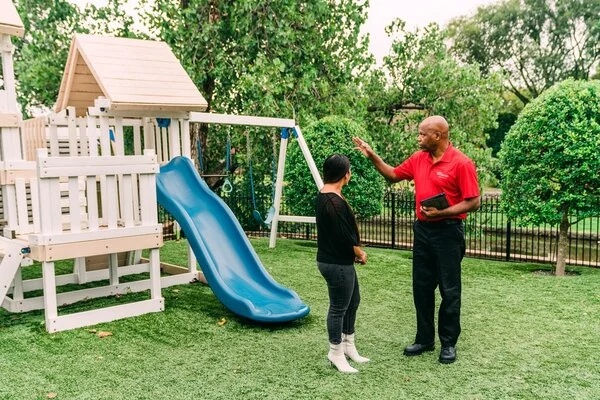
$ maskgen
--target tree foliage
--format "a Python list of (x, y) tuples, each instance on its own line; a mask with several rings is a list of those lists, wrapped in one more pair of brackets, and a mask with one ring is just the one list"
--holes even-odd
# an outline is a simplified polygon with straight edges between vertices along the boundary
[[(406, 31), (404, 21), (397, 20), (386, 29), (393, 39), (391, 53), (385, 58), (383, 71), (372, 75), (366, 90), (370, 97), (371, 111), (368, 127), (386, 160), (392, 163), (400, 163), (417, 149), (416, 137), (418, 122), (430, 115), (443, 115), (450, 123), (452, 143), (476, 162), (481, 181), (488, 182), (494, 179), (491, 170), (491, 151), (486, 148), (486, 130), (495, 127), (498, 111), (502, 102), (501, 77), (496, 74), (482, 76), (477, 65), (461, 64), (451, 57), (444, 42), (445, 36), (435, 23), (422, 30)], [(406, 109), (407, 105), (419, 105), (422, 110)]]
[[(500, 151), (501, 166), (504, 176), (502, 182), (504, 208), (511, 218), (518, 218), (525, 223), (536, 224), (546, 223), (560, 226), (561, 244), (566, 247), (566, 236), (569, 224), (573, 222), (567, 218), (576, 211), (581, 218), (598, 214), (600, 199), (600, 106), (600, 82), (567, 80), (554, 86), (526, 106), (507, 135)], [(559, 258), (556, 271), (564, 270), (564, 261)]]
[(496, 156), (500, 149), (505, 137), (507, 133), (515, 122), (517, 118), (517, 114), (509, 112), (504, 112), (499, 114), (497, 119), (498, 125), (496, 128), (490, 129), (486, 131), (488, 136), (486, 142), (487, 146), (492, 149), (492, 155)]
[[(322, 175), (322, 166), (326, 158), (333, 153), (341, 153), (349, 157), (351, 163), (352, 177), (350, 182), (344, 190), (344, 195), (359, 217), (370, 217), (381, 213), (385, 184), (384, 180), (367, 159), (354, 149), (352, 137), (358, 136), (368, 141), (372, 140), (363, 127), (349, 119), (332, 115), (311, 124), (303, 130), (304, 137), (310, 148), (314, 160)], [(315, 197), (318, 191), (307, 164), (299, 147), (294, 143), (289, 146), (286, 175), (287, 186), (285, 194), (288, 205), (296, 215), (314, 215)]]
[(587, 80), (596, 68), (600, 59), (600, 0), (507, 0), (479, 8), (475, 16), (458, 18), (450, 24), (449, 31), (454, 42), (453, 51), (465, 62), (478, 63), (484, 73), (501, 70), (507, 75), (506, 86), (525, 104), (555, 83), (570, 78)]
[[(356, 86), (357, 76), (371, 65), (373, 59), (367, 54), (368, 41), (360, 38), (360, 27), (366, 18), (366, 1), (344, 0), (334, 2), (327, 0), (285, 0), (274, 2), (255, 0), (224, 1), (208, 0), (185, 0), (178, 2), (168, 0), (142, 1), (152, 6), (146, 17), (146, 23), (153, 34), (169, 44), (183, 64), (209, 105), (209, 111), (283, 117), (290, 118), (295, 115), (300, 124), (333, 113), (352, 111), (344, 107), (352, 97), (347, 86)], [(216, 128), (203, 127), (200, 133), (205, 160), (210, 168), (217, 163), (224, 145), (224, 131)], [(254, 147), (258, 159), (267, 159), (271, 149), (258, 145)], [(238, 148), (244, 148), (243, 136), (238, 132), (233, 139)], [(258, 165), (260, 172), (267, 173), (268, 163)]]

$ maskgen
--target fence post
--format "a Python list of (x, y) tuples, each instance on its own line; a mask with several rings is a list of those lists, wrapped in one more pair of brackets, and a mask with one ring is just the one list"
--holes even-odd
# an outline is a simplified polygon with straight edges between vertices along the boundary
[(506, 261), (510, 261), (511, 251), (511, 222), (509, 219), (507, 223), (506, 242)]
[(395, 248), (396, 228), (396, 194), (393, 190), (391, 193), (391, 249)]

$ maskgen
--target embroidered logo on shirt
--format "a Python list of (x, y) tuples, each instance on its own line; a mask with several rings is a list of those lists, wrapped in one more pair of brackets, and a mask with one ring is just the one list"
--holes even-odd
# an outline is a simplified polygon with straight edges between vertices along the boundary
[(436, 174), (439, 178), (443, 178), (445, 179), (449, 177), (450, 176), (440, 171), (437, 171)]

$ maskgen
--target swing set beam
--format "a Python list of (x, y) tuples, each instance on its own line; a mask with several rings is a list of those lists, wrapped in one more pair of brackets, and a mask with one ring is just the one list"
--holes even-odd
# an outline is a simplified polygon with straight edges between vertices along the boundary
[[(198, 112), (190, 112), (189, 122), (212, 124), (237, 125), (289, 128), (296, 139), (304, 157), (307, 162), (317, 190), (320, 190), (323, 186), (323, 181), (313, 159), (299, 126), (296, 123), (294, 119), (289, 119), (223, 114), (218, 114)], [(315, 223), (315, 217), (303, 216), (280, 215), (280, 209), (282, 197), (285, 163), (290, 131), (286, 135), (282, 131), (281, 138), (276, 180), (274, 203), (275, 212), (271, 224), (269, 247), (274, 249), (276, 242), (279, 221), (288, 222)]]
[(226, 114), (220, 114), (197, 112), (190, 112), (189, 122), (193, 122), (211, 124), (241, 125), (252, 126), (259, 126), (285, 128), (295, 128), (295, 121), (292, 119), (274, 118)]

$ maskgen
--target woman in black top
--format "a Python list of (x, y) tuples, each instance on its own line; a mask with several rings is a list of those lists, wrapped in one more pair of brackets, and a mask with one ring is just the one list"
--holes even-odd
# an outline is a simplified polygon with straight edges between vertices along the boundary
[(330, 303), (327, 319), (327, 325), (330, 347), (327, 359), (341, 372), (353, 373), (358, 371), (351, 366), (346, 359), (346, 355), (356, 362), (366, 362), (370, 360), (359, 355), (354, 344), (354, 334), (356, 314), (360, 301), (359, 285), (354, 262), (365, 264), (368, 256), (359, 246), (360, 240), (354, 213), (342, 195), (341, 190), (351, 180), (350, 163), (346, 156), (339, 154), (333, 154), (325, 160), (323, 167), (324, 185), (317, 197), (316, 206), (317, 238), (318, 249), (317, 254), (317, 263), (319, 270), (327, 283)]

